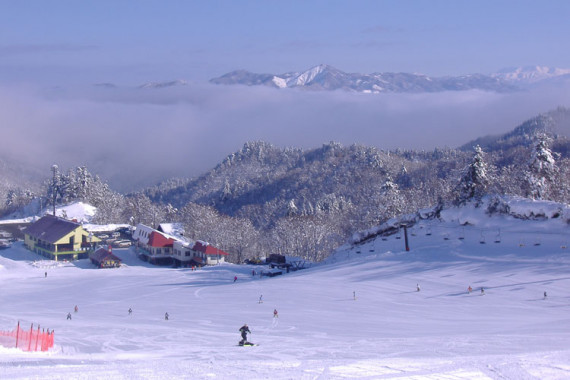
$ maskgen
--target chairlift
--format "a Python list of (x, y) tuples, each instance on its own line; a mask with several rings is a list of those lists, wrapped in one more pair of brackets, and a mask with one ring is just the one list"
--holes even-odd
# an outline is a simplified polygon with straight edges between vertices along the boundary
[(484, 232), (481, 232), (480, 243), (480, 244), (484, 244), (486, 243), (485, 241), (485, 237), (483, 233)]
[(541, 240), (539, 239), (538, 238), (536, 242), (535, 240), (534, 246), (540, 246), (541, 244)]
[(499, 228), (498, 233), (494, 241), (496, 243), (500, 243), (501, 241), (501, 233)]
[(464, 229), (465, 231), (464, 226), (461, 231), (461, 233), (459, 237), (457, 238), (460, 240), (464, 240), (465, 238), (465, 233)]
[(431, 229), (429, 226), (426, 232), (426, 236), (431, 236), (432, 234)]
[(444, 240), (449, 240), (449, 235), (447, 232), (444, 236)]
[(561, 249), (566, 249), (567, 247), (567, 243), (565, 242), (561, 245)]

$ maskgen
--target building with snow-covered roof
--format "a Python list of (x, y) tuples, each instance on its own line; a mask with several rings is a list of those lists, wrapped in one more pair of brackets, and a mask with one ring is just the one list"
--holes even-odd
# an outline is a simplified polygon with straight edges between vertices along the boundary
[(168, 265), (172, 264), (173, 243), (178, 239), (144, 225), (140, 224), (137, 226), (133, 236), (139, 257), (143, 260), (158, 265)]
[[(170, 235), (142, 224), (138, 224), (133, 235), (139, 257), (143, 260), (156, 264), (168, 265), (171, 264), (182, 267), (200, 266), (207, 265), (214, 265), (225, 262), (225, 258), (229, 254), (203, 241), (194, 242), (182, 236)], [(160, 225), (168, 229), (164, 225)]]
[(184, 237), (184, 228), (182, 223), (162, 223), (158, 226), (157, 230), (166, 234), (173, 236), (180, 237)]
[(48, 214), (38, 220), (29, 226), (24, 231), (24, 243), (27, 248), (34, 252), (53, 260), (74, 260), (88, 257), (88, 253), (94, 244), (100, 242), (98, 238), (86, 231), (81, 224)]

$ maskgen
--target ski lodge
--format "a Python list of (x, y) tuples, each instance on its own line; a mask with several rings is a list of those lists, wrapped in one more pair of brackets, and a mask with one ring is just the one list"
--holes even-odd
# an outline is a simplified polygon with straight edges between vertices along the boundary
[[(139, 258), (142, 260), (158, 265), (173, 265), (179, 267), (186, 267), (210, 265), (214, 265), (225, 262), (225, 258), (229, 254), (205, 242), (201, 241), (194, 242), (189, 240), (183, 236), (183, 233), (179, 232), (175, 235), (171, 235), (142, 224), (138, 224), (133, 235)], [(161, 225), (160, 229), (164, 230), (168, 230)]]
[(83, 229), (82, 224), (51, 215), (46, 215), (24, 229), (24, 244), (28, 249), (45, 257), (56, 261), (67, 260), (74, 260), (87, 258), (89, 253), (94, 245), (101, 241), (97, 237)]

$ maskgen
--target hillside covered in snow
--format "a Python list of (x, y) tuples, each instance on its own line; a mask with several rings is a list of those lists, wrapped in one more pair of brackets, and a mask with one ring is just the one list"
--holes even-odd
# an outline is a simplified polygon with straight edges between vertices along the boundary
[[(124, 261), (120, 269), (97, 269), (85, 259), (71, 263), (46, 262), (17, 243), (10, 249), (0, 251), (1, 330), (13, 329), (18, 321), (24, 325), (34, 323), (55, 330), (55, 347), (48, 352), (29, 353), (11, 348), (0, 348), (0, 377), (15, 379), (48, 377), (54, 379), (84, 378), (147, 379), (183, 378), (324, 379), (562, 379), (570, 377), (570, 329), (570, 275), (568, 207), (561, 204), (512, 198), (505, 202), (501, 212), (489, 213), (489, 203), (442, 209), (436, 219), (418, 219), (408, 227), (409, 251), (405, 250), (403, 229), (381, 234), (381, 226), (356, 242), (344, 244), (320, 265), (270, 278), (251, 275), (264, 267), (228, 264), (204, 268), (197, 271), (152, 266), (137, 259), (134, 249), (113, 250)], [(238, 347), (239, 329), (246, 322), (251, 330), (249, 339), (259, 346)]]

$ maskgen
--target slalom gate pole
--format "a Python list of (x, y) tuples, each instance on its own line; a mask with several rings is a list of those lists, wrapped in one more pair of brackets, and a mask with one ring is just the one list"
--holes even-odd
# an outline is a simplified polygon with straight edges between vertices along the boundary
[(31, 349), (31, 344), (33, 333), (33, 322), (31, 325), (29, 338), (28, 351), (32, 350)]
[(18, 320), (16, 335), (16, 349), (18, 346), (19, 333), (20, 329), (20, 323)]
[(36, 338), (36, 342), (34, 351), (37, 351), (39, 336), (40, 338), (40, 325), (38, 325), (38, 328)]

